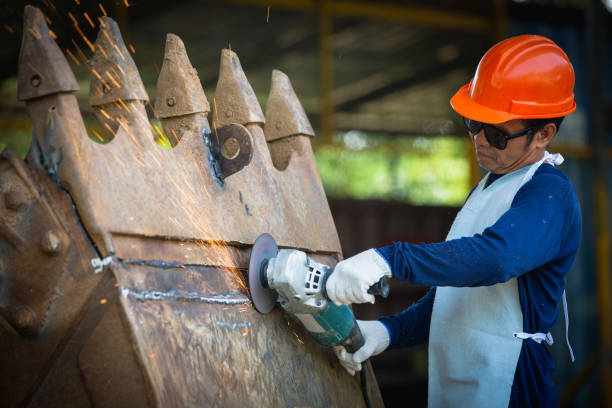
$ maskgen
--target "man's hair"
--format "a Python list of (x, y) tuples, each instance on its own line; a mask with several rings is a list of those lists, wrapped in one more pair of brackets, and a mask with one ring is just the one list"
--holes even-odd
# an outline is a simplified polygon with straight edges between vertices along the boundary
[[(538, 130), (544, 127), (546, 124), (551, 123), (555, 124), (557, 129), (557, 134), (560, 127), (565, 117), (563, 116), (561, 117), (550, 118), (540, 119), (523, 119), (523, 123), (526, 129), (529, 128), (533, 128)], [(530, 146), (534, 136), (534, 132), (527, 135), (526, 147)]]

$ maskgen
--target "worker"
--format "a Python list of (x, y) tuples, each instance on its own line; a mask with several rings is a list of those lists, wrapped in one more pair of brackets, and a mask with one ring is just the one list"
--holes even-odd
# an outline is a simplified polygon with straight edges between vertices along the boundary
[(566, 275), (575, 259), (581, 236), (581, 212), (574, 188), (566, 176), (555, 167), (564, 162), (561, 155), (547, 153), (546, 148), (558, 131), (564, 117), (575, 110), (573, 68), (566, 54), (550, 39), (534, 35), (521, 35), (500, 42), (487, 51), (479, 63), (474, 78), (451, 98), (451, 106), (462, 118), (473, 143), (478, 164), (488, 172), (473, 189), (455, 219), (445, 242), (426, 244), (394, 243), (390, 246), (368, 250), (338, 263), (327, 284), (327, 294), (337, 304), (375, 302), (366, 289), (385, 275), (416, 285), (432, 286), (426, 295), (403, 312), (373, 321), (358, 321), (366, 343), (352, 355), (339, 347), (335, 352), (346, 369), (353, 374), (366, 359), (387, 349), (413, 346), (428, 342), (428, 403), (430, 407), (510, 407), (557, 406), (557, 394), (552, 380), (553, 362), (547, 346), (552, 344), (551, 330), (557, 321), (560, 301), (564, 303), (567, 345), (572, 359), (571, 347), (567, 335)]

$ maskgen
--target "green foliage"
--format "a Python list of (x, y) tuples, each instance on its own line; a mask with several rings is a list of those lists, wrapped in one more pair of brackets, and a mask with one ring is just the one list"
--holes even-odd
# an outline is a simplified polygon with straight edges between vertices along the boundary
[(156, 119), (152, 119), (151, 122), (152, 130), (153, 128), (154, 139), (157, 144), (165, 149), (172, 149), (172, 146), (168, 138), (163, 129), (163, 127), (160, 121)]
[(21, 130), (13, 130), (8, 132), (4, 129), (0, 129), (0, 152), (6, 148), (10, 148), (19, 154), (22, 158), (26, 155), (28, 148), (29, 150), (31, 136), (30, 132)]
[(443, 205), (456, 206), (462, 204), (469, 190), (469, 162), (466, 141), (456, 137), (392, 137), (376, 135), (367, 135), (360, 132), (353, 131), (335, 136), (334, 144), (322, 147), (315, 152), (318, 168), (327, 194), (334, 197), (347, 197), (361, 199), (399, 200), (419, 205)]
[(31, 135), (31, 126), (26, 117), (22, 117), (10, 120), (4, 115), (0, 115), (0, 152), (6, 148), (9, 148), (13, 150), (23, 158), (26, 155), (30, 145)]

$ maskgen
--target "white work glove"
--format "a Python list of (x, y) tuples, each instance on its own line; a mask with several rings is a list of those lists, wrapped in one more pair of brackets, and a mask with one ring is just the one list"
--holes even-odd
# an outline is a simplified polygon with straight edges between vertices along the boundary
[(370, 287), (379, 281), (382, 276), (391, 276), (391, 271), (385, 259), (374, 249), (370, 249), (338, 263), (326, 284), (326, 291), (329, 298), (337, 305), (368, 302), (373, 304), (375, 300), (373, 295), (366, 292)]
[(368, 321), (356, 320), (361, 331), (365, 341), (364, 345), (353, 354), (347, 352), (343, 346), (335, 346), (334, 351), (343, 367), (352, 375), (361, 370), (363, 362), (372, 356), (380, 354), (389, 346), (390, 340), (389, 334), (385, 325), (377, 320)]

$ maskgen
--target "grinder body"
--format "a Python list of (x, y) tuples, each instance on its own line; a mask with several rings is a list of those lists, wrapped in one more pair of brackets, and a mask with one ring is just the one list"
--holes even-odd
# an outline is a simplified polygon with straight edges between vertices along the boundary
[(318, 343), (327, 346), (342, 345), (351, 353), (359, 349), (365, 342), (352, 312), (347, 305), (337, 306), (326, 297), (325, 286), (327, 279), (333, 270), (327, 266), (314, 261), (301, 251), (288, 249), (282, 249), (275, 258), (269, 260), (265, 273), (268, 285), (278, 293), (278, 301), (283, 309), (300, 321)]
[[(300, 321), (318, 343), (326, 346), (343, 345), (349, 354), (357, 351), (365, 342), (358, 325), (350, 308), (345, 305), (339, 306), (330, 301), (325, 290), (327, 278), (333, 273), (333, 269), (326, 265), (314, 261), (302, 251), (291, 249), (278, 249), (274, 240), (269, 234), (262, 234), (254, 243), (249, 266), (249, 286), (254, 305), (259, 312), (268, 313), (277, 302), (293, 317)], [(388, 297), (388, 278), (384, 277), (376, 284), (367, 292)]]

